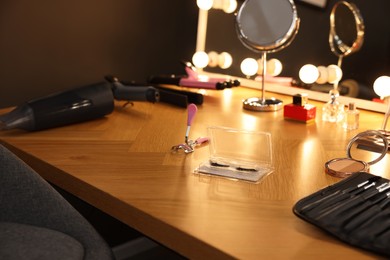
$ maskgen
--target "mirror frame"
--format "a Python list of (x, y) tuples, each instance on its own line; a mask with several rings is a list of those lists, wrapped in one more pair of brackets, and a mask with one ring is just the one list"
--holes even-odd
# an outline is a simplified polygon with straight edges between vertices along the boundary
[[(265, 86), (265, 91), (293, 96), (300, 90), (308, 94), (310, 99), (325, 102), (329, 101), (329, 93), (323, 93), (310, 90), (296, 88), (296, 87), (272, 84), (273, 83), (267, 83)], [(372, 101), (361, 99), (343, 96), (339, 96), (338, 99), (341, 103), (347, 104), (351, 102), (354, 102), (357, 108), (378, 112), (385, 113), (387, 110), (387, 104)], [(205, 51), (208, 14), (208, 11), (206, 10), (199, 9), (198, 20), (197, 36), (196, 41), (196, 51)], [(259, 81), (257, 81), (241, 77), (235, 77), (233, 78), (240, 80), (242, 86), (245, 87), (259, 89)], [(209, 72), (208, 72), (203, 69), (197, 69), (199, 74), (212, 77), (217, 77), (229, 79), (233, 77), (229, 75)], [(231, 13), (226, 15), (232, 15)]]
[[(333, 7), (331, 11), (330, 18), (330, 24), (329, 43), (331, 50), (334, 54), (340, 58), (342, 58), (352, 54), (353, 53), (359, 51), (362, 46), (364, 41), (365, 27), (362, 17), (359, 10), (355, 4), (344, 1), (338, 1)], [(335, 18), (337, 8), (342, 5), (345, 5), (351, 12), (354, 18), (356, 26), (356, 38), (351, 46), (345, 45), (338, 35), (336, 28), (336, 16)], [(342, 48), (338, 47), (341, 45), (348, 47), (347, 48), (346, 52), (338, 51)], [(341, 43), (334, 43), (339, 41)]]
[(276, 52), (285, 48), (293, 41), (299, 29), (300, 21), (295, 4), (292, 0), (285, 0), (290, 4), (292, 13), (292, 20), (290, 25), (285, 35), (274, 41), (266, 45), (257, 43), (250, 40), (245, 34), (242, 26), (239, 20), (240, 20), (246, 5), (248, 5), (251, 0), (246, 0), (242, 5), (239, 10), (236, 16), (236, 32), (238, 36), (243, 45), (257, 53), (261, 52), (265, 52), (269, 53)]

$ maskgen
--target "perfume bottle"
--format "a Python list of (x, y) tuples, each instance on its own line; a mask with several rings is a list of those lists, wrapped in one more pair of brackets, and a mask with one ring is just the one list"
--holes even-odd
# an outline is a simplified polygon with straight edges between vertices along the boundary
[(316, 113), (316, 108), (314, 105), (308, 104), (308, 95), (305, 93), (301, 94), (297, 94), (293, 96), (293, 102), (292, 104), (288, 104), (284, 106), (284, 118), (287, 119), (293, 120), (306, 123), (310, 123), (315, 121)]
[(343, 123), (342, 125), (344, 129), (349, 130), (353, 130), (358, 128), (359, 126), (359, 110), (356, 109), (355, 103), (349, 103), (348, 108), (345, 112)]
[(322, 113), (322, 120), (328, 122), (340, 122), (343, 120), (344, 116), (344, 105), (339, 103), (337, 100), (338, 95), (339, 97), (339, 92), (334, 89), (330, 91), (330, 94), (331, 100), (323, 106)]

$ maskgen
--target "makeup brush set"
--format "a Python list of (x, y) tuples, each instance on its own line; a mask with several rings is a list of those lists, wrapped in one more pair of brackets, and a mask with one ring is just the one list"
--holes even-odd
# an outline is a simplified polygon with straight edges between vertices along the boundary
[(293, 212), (302, 219), (324, 230), (343, 241), (351, 245), (390, 257), (390, 181), (384, 178), (365, 172), (358, 172), (333, 185), (318, 191), (298, 201), (293, 208)]

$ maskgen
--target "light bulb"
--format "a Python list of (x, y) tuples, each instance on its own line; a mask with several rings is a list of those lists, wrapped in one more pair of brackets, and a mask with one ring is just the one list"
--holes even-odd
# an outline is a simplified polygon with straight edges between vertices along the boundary
[(222, 52), (218, 57), (218, 64), (220, 68), (225, 69), (229, 68), (232, 65), (233, 61), (232, 57), (229, 53), (225, 52)]
[(282, 63), (277, 59), (274, 58), (267, 61), (266, 70), (267, 75), (274, 76), (278, 76), (282, 71), (282, 67), (283, 69)]
[(328, 82), (328, 69), (324, 66), (318, 66), (317, 68), (319, 72), (319, 76), (317, 80), (316, 79), (316, 83), (320, 84), (324, 84)]
[(199, 9), (206, 10), (206, 11), (211, 9), (213, 5), (213, 0), (197, 0), (197, 7), (198, 5)]
[(218, 53), (214, 51), (210, 51), (208, 54), (209, 61), (208, 66), (210, 67), (214, 67), (218, 66), (219, 60), (219, 55)]
[(305, 64), (299, 71), (299, 77), (301, 80), (303, 82), (307, 84), (311, 84), (315, 82), (318, 78), (319, 76), (319, 72), (316, 66), (315, 66), (311, 64)]
[(243, 74), (249, 77), (250, 76), (252, 76), (256, 74), (258, 70), (258, 64), (256, 60), (252, 58), (245, 58), (241, 63), (240, 67)]
[(384, 98), (390, 96), (390, 77), (388, 76), (379, 76), (375, 81), (373, 85), (374, 92), (379, 96), (382, 98)]
[(195, 66), (195, 67), (200, 68), (204, 68), (208, 65), (209, 61), (209, 57), (208, 57), (207, 53), (206, 53), (202, 51), (199, 51), (195, 53), (192, 58), (192, 61)]
[(221, 9), (223, 9), (225, 13), (232, 13), (236, 10), (237, 6), (237, 1), (235, 0), (224, 0), (223, 8)]
[(332, 64), (327, 67), (328, 73), (328, 81), (331, 85), (332, 84), (338, 83), (341, 79), (343, 74), (341, 68), (339, 66)]

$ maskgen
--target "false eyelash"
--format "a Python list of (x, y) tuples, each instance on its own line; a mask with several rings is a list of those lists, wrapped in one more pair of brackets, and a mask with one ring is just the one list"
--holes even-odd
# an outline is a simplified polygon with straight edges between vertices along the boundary
[[(247, 168), (239, 166), (240, 167), (232, 167), (235, 169), (239, 171), (255, 172), (259, 171), (257, 169), (253, 168)], [(231, 167), (230, 165), (217, 163), (217, 162), (210, 161), (210, 165), (216, 167), (222, 167), (226, 168)]]

